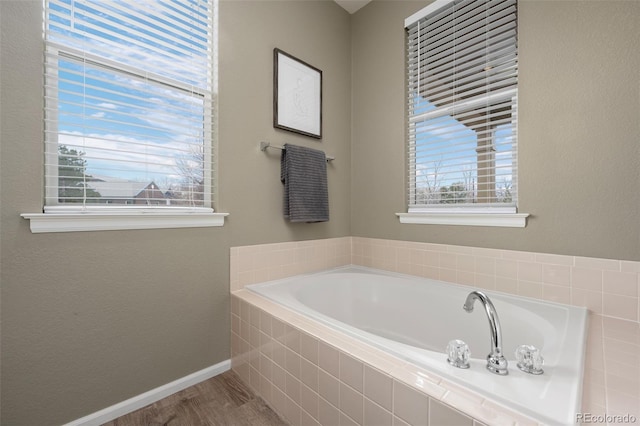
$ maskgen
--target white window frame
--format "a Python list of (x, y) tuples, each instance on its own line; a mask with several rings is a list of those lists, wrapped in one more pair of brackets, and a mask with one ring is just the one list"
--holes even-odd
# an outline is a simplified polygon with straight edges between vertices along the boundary
[[(205, 227), (218, 227), (224, 225), (224, 220), (228, 213), (215, 213), (212, 207), (212, 164), (210, 163), (204, 168), (204, 207), (121, 206), (107, 205), (83, 205), (45, 204), (41, 213), (24, 213), (20, 216), (30, 221), (30, 228), (32, 233), (149, 229)], [(211, 94), (201, 92), (205, 103), (209, 103), (213, 106), (205, 110), (213, 111), (213, 116), (205, 114), (203, 126), (212, 129), (210, 138), (205, 138), (204, 149), (204, 159), (212, 163), (212, 154), (217, 142), (217, 86), (218, 50), (218, 0), (213, 0), (213, 40), (212, 65), (214, 69)], [(46, 145), (45, 159), (48, 166), (45, 174), (48, 179), (57, 179), (57, 167), (52, 165), (57, 163), (58, 153), (54, 144)], [(72, 60), (78, 54), (71, 49), (46, 46), (47, 51), (68, 56)], [(91, 58), (97, 67), (120, 68), (101, 58)], [(57, 185), (47, 185), (47, 199), (57, 199)], [(51, 99), (57, 99), (57, 91), (48, 87), (47, 94)], [(130, 70), (123, 69), (124, 72), (135, 73)], [(89, 54), (82, 53), (86, 59)], [(45, 55), (52, 60), (54, 56)], [(166, 84), (160, 80), (159, 84)], [(49, 192), (56, 191), (56, 195)]]
[[(462, 206), (433, 204), (428, 206), (421, 206), (409, 205), (406, 213), (396, 213), (401, 223), (406, 224), (460, 225), (475, 226), (508, 227), (526, 227), (528, 213), (518, 213), (515, 205), (483, 204), (466, 205)], [(436, 0), (435, 2), (422, 9), (406, 19), (404, 24), (406, 28), (436, 11), (453, 2), (453, 0)], [(410, 155), (408, 160), (410, 193), (415, 192), (415, 159)], [(491, 96), (509, 97), (515, 96), (515, 88), (502, 93), (498, 93)], [(439, 115), (443, 114), (443, 108), (436, 111), (424, 113), (419, 119), (423, 119), (434, 112)], [(517, 185), (517, 179), (514, 179), (514, 185)]]

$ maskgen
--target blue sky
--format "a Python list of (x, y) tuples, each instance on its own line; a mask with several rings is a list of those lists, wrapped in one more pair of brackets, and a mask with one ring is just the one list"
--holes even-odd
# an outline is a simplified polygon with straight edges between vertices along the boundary
[[(72, 3), (72, 0), (62, 0), (63, 7), (53, 5), (49, 18), (50, 40), (70, 46), (73, 56), (78, 51), (87, 51), (92, 61), (85, 64), (73, 58), (58, 60), (59, 83), (57, 97), (59, 142), (86, 153), (87, 174), (137, 180), (155, 180), (159, 184), (181, 180), (177, 164), (181, 160), (189, 162), (202, 147), (204, 136), (203, 119), (205, 112), (203, 91), (210, 90), (211, 80), (207, 39), (206, 14), (194, 12), (192, 17), (173, 0), (137, 2), (115, 0)], [(110, 67), (121, 63), (127, 72), (118, 72)], [(135, 162), (148, 162), (156, 164), (140, 168)], [(130, 7), (126, 14), (119, 11), (122, 5)], [(108, 67), (94, 64), (104, 58)], [(157, 80), (168, 81), (170, 85), (158, 85)], [(191, 86), (196, 93), (188, 93)]]
[[(418, 163), (416, 165), (416, 184), (418, 188), (433, 185), (435, 178), (434, 171), (437, 167), (438, 177), (437, 187), (465, 181), (464, 171), (472, 171), (473, 178), (477, 180), (477, 175), (474, 170), (477, 168), (476, 155), (477, 139), (475, 132), (448, 114), (422, 122), (416, 123), (416, 155)], [(498, 127), (495, 134), (496, 184), (512, 183), (512, 156), (513, 126), (509, 123)], [(419, 114), (429, 111), (435, 110), (435, 107), (422, 97), (416, 96), (416, 107), (414, 113)], [(466, 165), (461, 170), (459, 157), (465, 157)], [(451, 143), (455, 138), (455, 146)]]

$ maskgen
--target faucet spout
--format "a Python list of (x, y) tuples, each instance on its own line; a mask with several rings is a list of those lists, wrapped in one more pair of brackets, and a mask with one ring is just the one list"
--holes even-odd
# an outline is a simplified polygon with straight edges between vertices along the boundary
[(491, 342), (491, 351), (487, 358), (487, 369), (492, 372), (499, 375), (508, 375), (508, 363), (506, 359), (502, 354), (502, 340), (500, 323), (497, 312), (489, 297), (479, 291), (472, 291), (467, 297), (463, 307), (465, 311), (469, 313), (473, 312), (475, 300), (479, 300), (485, 309), (489, 321)]

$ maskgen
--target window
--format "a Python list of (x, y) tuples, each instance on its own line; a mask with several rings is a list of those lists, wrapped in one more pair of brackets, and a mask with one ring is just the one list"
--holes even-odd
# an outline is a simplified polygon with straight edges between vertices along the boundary
[(516, 212), (517, 200), (517, 84), (518, 80), (516, 0), (464, 0), (446, 1), (438, 0), (405, 21), (407, 38), (408, 102), (409, 213), (445, 215), (465, 213), (482, 214), (493, 213), (512, 214)]
[(45, 205), (45, 213), (179, 213), (212, 213), (212, 150), (215, 128), (214, 111), (216, 83), (215, 53), (215, 29), (216, 0), (151, 0), (138, 2), (125, 0), (45, 0)]

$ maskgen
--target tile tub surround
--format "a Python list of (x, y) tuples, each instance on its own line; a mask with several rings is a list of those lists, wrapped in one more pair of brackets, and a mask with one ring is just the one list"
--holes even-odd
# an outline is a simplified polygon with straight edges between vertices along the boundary
[(329, 239), (234, 247), (230, 251), (230, 287), (231, 291), (242, 289), (245, 285), (283, 278), (309, 272), (313, 272), (351, 264), (351, 252), (352, 244), (351, 237)]
[[(468, 285), (485, 289), (586, 307), (591, 311), (583, 396), (583, 412), (596, 416), (633, 415), (640, 421), (640, 333), (638, 297), (640, 289), (640, 262), (611, 260), (492, 249), (352, 237), (333, 239), (231, 248), (231, 291), (241, 289), (245, 285), (350, 264), (354, 264)], [(232, 333), (233, 339), (239, 339), (238, 334)], [(468, 413), (464, 408), (450, 404)], [(337, 342), (345, 341), (343, 336)]]
[(359, 425), (436, 425), (479, 426), (484, 424), (535, 425), (535, 422), (451, 383), (446, 382), (426, 371), (413, 366), (378, 349), (354, 340), (246, 290), (238, 290), (232, 296), (232, 368), (248, 384), (275, 410), (292, 425), (354, 426)]

